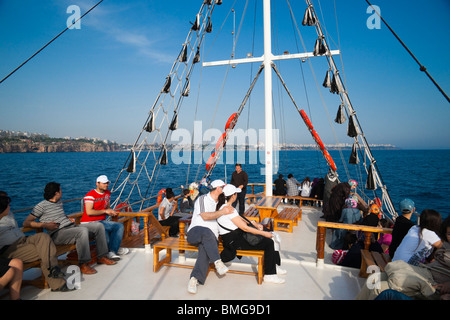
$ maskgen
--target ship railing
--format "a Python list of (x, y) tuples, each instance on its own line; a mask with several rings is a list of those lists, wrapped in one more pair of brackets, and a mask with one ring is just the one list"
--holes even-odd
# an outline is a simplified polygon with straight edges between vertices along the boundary
[(392, 229), (390, 228), (373, 227), (369, 226), (352, 224), (334, 223), (335, 222), (318, 221), (317, 225), (316, 244), (317, 257), (316, 262), (316, 267), (323, 267), (324, 263), (325, 249), (326, 232), (327, 228), (334, 229), (342, 229), (358, 231), (363, 232), (365, 237), (364, 243), (365, 248), (367, 251), (371, 243), (372, 234), (379, 233), (392, 234)]
[[(83, 199), (85, 198), (73, 198), (75, 199), (71, 199), (62, 201), (63, 204), (68, 203), (70, 203), (76, 201), (80, 201), (80, 211), (81, 213), (84, 209), (83, 208)], [(25, 212), (30, 211), (35, 207), (33, 206), (34, 207), (29, 207), (16, 210), (12, 211), (13, 214)]]

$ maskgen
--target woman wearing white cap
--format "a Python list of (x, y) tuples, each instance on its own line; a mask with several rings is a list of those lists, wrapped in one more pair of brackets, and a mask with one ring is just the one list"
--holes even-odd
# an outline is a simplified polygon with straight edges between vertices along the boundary
[[(275, 251), (274, 242), (272, 239), (273, 233), (264, 230), (262, 225), (246, 220), (235, 210), (232, 214), (222, 216), (217, 219), (219, 226), (219, 233), (222, 238), (224, 249), (221, 253), (221, 259), (224, 263), (230, 261), (236, 257), (236, 250), (264, 250), (264, 281), (274, 283), (285, 283), (284, 279), (277, 276), (277, 274), (284, 274), (287, 272), (278, 266), (280, 263), (280, 256), (278, 251)], [(241, 190), (230, 184), (223, 187), (223, 192), (219, 197), (216, 210), (219, 210), (226, 206), (231, 206), (236, 199), (238, 194)], [(263, 236), (260, 242), (255, 245), (251, 245), (245, 240), (243, 235), (245, 232)], [(253, 228), (249, 223), (255, 224)]]

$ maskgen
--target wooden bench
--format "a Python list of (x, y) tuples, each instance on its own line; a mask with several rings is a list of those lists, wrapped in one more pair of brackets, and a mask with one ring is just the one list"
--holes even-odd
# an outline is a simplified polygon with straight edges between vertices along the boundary
[(254, 222), (260, 223), (260, 220), (259, 211), (256, 207), (252, 206), (251, 208), (250, 206), (244, 214), (244, 218), (245, 217), (249, 220), (256, 221)]
[[(31, 285), (36, 287), (42, 289), (48, 288), (48, 284), (44, 276), (41, 271), (41, 275), (38, 278), (30, 280), (23, 280), (22, 285)], [(56, 256), (59, 257), (63, 255), (67, 254), (76, 249), (76, 244), (70, 244), (68, 245), (56, 245)], [(41, 262), (42, 261), (38, 260), (33, 262), (23, 263), (23, 271), (29, 270), (35, 268), (41, 268)], [(28, 235), (32, 233), (38, 233), (43, 232), (43, 228), (27, 228), (23, 227), (22, 232)], [(76, 224), (79, 224), (82, 214), (81, 212), (72, 214), (67, 216), (70, 218), (74, 218)], [(69, 264), (73, 262), (70, 260), (62, 259), (58, 259), (58, 264)]]
[[(245, 199), (249, 205), (256, 202), (261, 198), (265, 196), (265, 183), (249, 183), (247, 186), (247, 190), (249, 186), (251, 190), (251, 192), (246, 194)], [(263, 191), (258, 193), (255, 193), (255, 186), (258, 186), (263, 188)]]
[[(124, 234), (122, 240), (121, 246), (129, 248), (141, 248), (143, 247), (149, 250), (152, 244), (156, 242), (164, 239), (169, 236), (169, 226), (162, 226), (151, 211), (146, 212), (142, 212), (120, 213), (120, 216), (128, 219), (123, 220), (124, 226)], [(132, 234), (132, 222), (133, 220), (139, 223), (141, 228), (137, 234)]]
[[(172, 263), (172, 250), (187, 251), (198, 251), (198, 248), (189, 244), (186, 239), (168, 238), (153, 245), (153, 271), (158, 272), (163, 265), (187, 268), (193, 268), (193, 266), (185, 264)], [(256, 275), (258, 284), (262, 284), (264, 272), (264, 251), (258, 250), (237, 250), (237, 255), (254, 257), (258, 258), (257, 272), (252, 272), (233, 270), (227, 271), (230, 273), (252, 275)], [(166, 256), (160, 260), (159, 253), (166, 248)], [(222, 244), (219, 244), (219, 253), (223, 250)], [(213, 270), (213, 266), (210, 266), (209, 270)]]
[(263, 193), (259, 193), (257, 194), (247, 194), (245, 198), (245, 199), (249, 205), (255, 203), (261, 198), (265, 196)]
[[(163, 240), (169, 236), (169, 232), (170, 226), (162, 226), (153, 212), (154, 210), (158, 210), (160, 203), (159, 203), (147, 208), (140, 212), (130, 212), (131, 210), (124, 212), (121, 211), (119, 215), (121, 218), (125, 218), (122, 222), (124, 225), (124, 233), (121, 246), (129, 248), (137, 248), (144, 247), (148, 250), (150, 250), (151, 245), (157, 241)], [(143, 227), (137, 234), (132, 234), (132, 222), (133, 220)], [(178, 199), (182, 196), (180, 195), (175, 197), (174, 206), (176, 210), (178, 206)]]
[[(153, 241), (155, 242), (165, 238), (168, 234), (169, 227), (161, 226), (151, 211), (150, 212), (140, 213), (122, 213), (117, 217), (113, 218), (113, 220), (124, 224), (124, 233), (121, 246), (129, 248), (136, 248), (143, 247), (145, 243), (149, 244)], [(65, 259), (58, 259), (59, 265), (78, 264), (75, 244), (69, 244), (67, 245), (56, 245), (56, 256), (60, 257), (66, 254)], [(43, 289), (48, 287), (47, 281), (42, 273), (41, 273), (40, 277), (30, 280), (24, 280), (22, 285), (31, 285)], [(140, 230), (138, 234), (134, 235), (131, 231), (131, 226), (133, 218), (139, 222), (140, 218), (144, 220), (144, 229)], [(34, 268), (40, 268), (40, 260), (27, 263), (24, 263), (24, 271)], [(43, 232), (43, 229), (39, 228), (22, 228), (22, 231), (27, 234)], [(74, 218), (76, 224), (79, 224), (83, 213), (77, 213), (68, 215), (69, 218)], [(95, 258), (95, 251), (93, 255)]]
[(286, 207), (282, 211), (278, 213), (276, 217), (274, 217), (274, 223), (273, 230), (275, 231), (279, 230), (282, 231), (286, 231), (290, 233), (294, 232), (293, 231), (293, 226), (297, 226), (298, 224), (298, 220), (301, 220), (301, 214), (302, 210), (298, 208), (291, 208)]
[(374, 251), (370, 251), (363, 249), (365, 250), (361, 250), (361, 267), (360, 271), (359, 276), (363, 278), (366, 278), (371, 274), (367, 272), (369, 266), (376, 266), (381, 270), (379, 271), (384, 272), (385, 267), (390, 261), (391, 263), (391, 259), (389, 255), (385, 253), (381, 253)]
[(305, 201), (310, 201), (317, 205), (317, 206), (322, 205), (323, 200), (322, 200), (315, 198), (307, 197), (303, 197), (299, 196), (299, 197), (303, 203)]

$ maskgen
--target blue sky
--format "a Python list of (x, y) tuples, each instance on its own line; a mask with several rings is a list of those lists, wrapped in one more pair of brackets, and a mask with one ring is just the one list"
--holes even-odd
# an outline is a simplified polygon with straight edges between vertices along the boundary
[[(132, 0), (106, 0), (81, 21), (81, 30), (69, 30), (0, 86), (0, 129), (48, 133), (51, 137), (77, 136), (98, 137), (129, 144), (134, 142), (185, 38), (203, 0), (180, 1)], [(341, 49), (343, 66), (339, 57), (335, 57), (368, 142), (375, 144), (393, 144), (403, 148), (450, 148), (450, 105), (382, 23), (381, 29), (367, 29), (367, 3), (362, 0), (313, 1), (327, 32), (332, 49)], [(30, 0), (0, 0), (0, 79), (5, 76), (66, 27), (66, 22), (70, 15), (66, 9), (71, 5), (79, 5), (82, 14), (98, 1), (87, 0), (34, 1)], [(446, 0), (432, 0), (421, 5), (417, 2), (380, 0), (371, 2), (380, 7), (382, 15), (446, 92), (450, 94), (450, 67), (447, 61), (450, 45), (449, 34), (450, 3)], [(203, 128), (209, 127), (214, 117), (213, 127), (221, 128), (231, 114), (237, 110), (250, 82), (250, 65), (243, 65), (229, 71), (222, 96), (218, 101), (226, 67), (196, 69), (191, 80), (191, 94), (180, 116), (180, 127), (191, 129), (198, 100), (199, 115), (205, 116)], [(334, 119), (340, 102), (338, 96), (330, 94), (321, 84), (328, 67), (325, 58), (315, 58), (300, 65), (298, 61), (280, 63), (279, 67), (298, 105), (307, 111), (324, 143), (353, 142), (346, 135), (346, 124), (338, 126), (332, 132), (329, 119)], [(214, 33), (207, 36), (204, 61), (229, 59), (232, 48), (232, 19), (225, 20), (234, 0), (224, 0), (213, 14)], [(298, 114), (285, 95), (281, 95), (274, 75), (274, 94), (275, 124), (283, 133), (283, 141), (290, 143), (312, 143), (312, 139)], [(273, 52), (297, 52), (292, 24), (285, 0), (277, 0), (274, 15)], [(238, 124), (240, 128), (260, 128), (263, 122), (262, 76), (251, 99), (250, 110), (246, 107)], [(237, 44), (236, 58), (245, 57), (252, 49), (255, 2), (250, 0)], [(313, 28), (299, 25), (307, 51), (312, 51), (317, 37)], [(301, 23), (306, 6), (303, 0), (290, 0), (297, 22)], [(235, 5), (236, 25), (239, 26), (246, 1), (238, 0)], [(254, 57), (263, 55), (262, 39), (259, 35), (255, 37)], [(262, 17), (256, 19), (256, 34), (261, 31)], [(261, 13), (262, 3), (258, 0), (257, 13)], [(300, 52), (305, 51), (298, 38)], [(220, 29), (220, 38), (213, 40)], [(259, 68), (254, 64), (253, 73)]]

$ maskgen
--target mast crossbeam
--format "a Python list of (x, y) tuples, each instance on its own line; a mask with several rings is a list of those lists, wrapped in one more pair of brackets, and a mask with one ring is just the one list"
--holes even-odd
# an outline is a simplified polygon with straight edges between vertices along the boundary
[[(260, 57), (245, 58), (239, 59), (233, 59), (217, 61), (209, 62), (205, 62), (201, 65), (204, 67), (220, 66), (227, 65), (233, 65), (247, 63), (255, 63), (259, 62), (260, 63), (264, 61), (264, 55)], [(284, 55), (272, 55), (270, 60), (275, 61), (284, 60), (301, 59), (305, 59), (309, 58), (316, 57), (311, 51), (307, 53), (286, 54)], [(331, 50), (328, 55), (340, 55), (340, 50)]]

